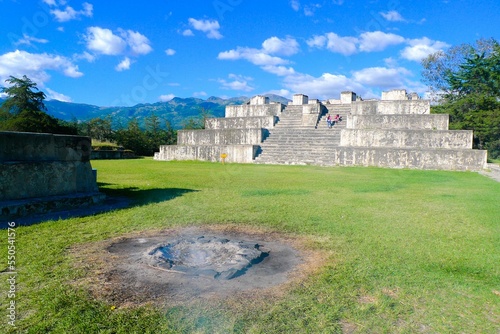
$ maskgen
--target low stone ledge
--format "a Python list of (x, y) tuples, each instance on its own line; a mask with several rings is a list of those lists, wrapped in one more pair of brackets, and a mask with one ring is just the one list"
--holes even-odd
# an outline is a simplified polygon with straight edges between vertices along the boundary
[(216, 129), (194, 130), (178, 130), (178, 144), (181, 145), (248, 145), (259, 144), (265, 139), (268, 133), (268, 130), (261, 128), (255, 128), (251, 129)]
[(79, 193), (61, 196), (52, 196), (31, 198), (27, 199), (4, 201), (0, 201), (0, 220), (12, 219), (60, 211), (67, 209), (84, 207), (96, 204), (100, 202), (105, 198), (104, 194), (97, 192), (92, 192), (88, 193)]
[(277, 122), (278, 118), (277, 116), (257, 116), (255, 117), (241, 117), (219, 118), (210, 118), (206, 119), (205, 124), (205, 129), (239, 129), (262, 128), (273, 128)]
[(351, 115), (347, 118), (346, 127), (350, 129), (375, 129), (398, 130), (448, 130), (449, 126), (449, 114), (425, 114), (423, 115), (409, 114), (407, 115)]
[(455, 149), (472, 149), (473, 145), (473, 132), (470, 130), (396, 130), (374, 129), (341, 129), (341, 137), (340, 146), (384, 147), (391, 148), (419, 148), (423, 149), (432, 148)]
[(0, 162), (15, 161), (79, 161), (84, 162), (89, 161), (91, 150), (91, 141), (89, 137), (40, 133), (8, 132), (0, 132)]
[(339, 147), (334, 154), (330, 155), (325, 161), (326, 165), (349, 166), (369, 166), (389, 168), (401, 168), (431, 170), (479, 171), (482, 171), (487, 165), (487, 151), (483, 150), (461, 149), (425, 149), (417, 148), (413, 149), (405, 148), (383, 148), (361, 147)]
[(258, 145), (164, 145), (160, 147), (160, 152), (155, 153), (154, 159), (157, 160), (169, 161), (178, 160), (196, 160), (216, 162), (223, 162), (222, 154), (225, 154), (224, 161), (230, 163), (252, 163), (257, 153), (260, 146)]

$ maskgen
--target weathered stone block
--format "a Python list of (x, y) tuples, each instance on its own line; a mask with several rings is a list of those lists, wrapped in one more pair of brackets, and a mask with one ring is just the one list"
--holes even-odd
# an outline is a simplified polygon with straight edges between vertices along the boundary
[(268, 132), (266, 129), (258, 128), (254, 129), (222, 129), (188, 130), (178, 130), (178, 145), (230, 145), (253, 144), (260, 144)]
[(371, 129), (343, 129), (341, 132), (341, 146), (373, 147), (402, 148), (420, 148), (424, 149), (429, 148), (454, 149), (472, 149), (473, 139), (473, 132), (466, 130), (460, 131), (438, 130), (393, 130)]
[(220, 118), (210, 118), (206, 119), (205, 124), (205, 129), (239, 129), (262, 128), (273, 128), (278, 120), (278, 116), (263, 116), (259, 117), (242, 117)]
[(405, 100), (403, 101), (358, 101), (352, 104), (351, 111), (352, 115), (387, 114), (430, 114), (430, 101), (426, 100)]
[(427, 115), (409, 114), (404, 115), (352, 115), (347, 118), (346, 128), (353, 129), (396, 129), (431, 130), (448, 130), (449, 122), (449, 115), (445, 114), (431, 114)]
[(255, 105), (234, 105), (226, 106), (225, 115), (226, 118), (231, 117), (246, 117), (269, 116), (279, 116), (284, 108), (284, 105), (277, 103), (278, 104)]
[(221, 154), (226, 154), (225, 162), (232, 163), (252, 163), (260, 146), (256, 145), (165, 145), (160, 147), (160, 151), (155, 156), (154, 160), (163, 160), (167, 161), (178, 160), (196, 160), (216, 162), (221, 162), (222, 160)]

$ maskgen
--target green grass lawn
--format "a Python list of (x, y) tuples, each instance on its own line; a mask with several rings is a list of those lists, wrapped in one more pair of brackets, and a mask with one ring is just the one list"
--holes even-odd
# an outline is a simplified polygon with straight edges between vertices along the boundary
[[(326, 168), (311, 166), (277, 166), (203, 163), (199, 162), (159, 162), (148, 159), (115, 161), (92, 161), (93, 167), (98, 169), (98, 183), (105, 194), (131, 197), (135, 203), (129, 208), (88, 217), (46, 222), (16, 229), (17, 284), (16, 288), (17, 326), (12, 332), (43, 333), (383, 333), (500, 333), (500, 184), (477, 173), (378, 169), (374, 168)], [(227, 224), (280, 231), (310, 239), (310, 248), (331, 253), (324, 267), (301, 284), (294, 286), (282, 297), (246, 309), (238, 305), (208, 305), (178, 306), (165, 309), (157, 307), (120, 308), (94, 299), (85, 287), (78, 288), (69, 283), (84, 276), (82, 269), (76, 269), (68, 252), (72, 246), (103, 240), (136, 231), (206, 224)], [(7, 331), (7, 276), (2, 274), (1, 308), (2, 312), (0, 331)], [(0, 269), (7, 268), (7, 230), (2, 230)]]

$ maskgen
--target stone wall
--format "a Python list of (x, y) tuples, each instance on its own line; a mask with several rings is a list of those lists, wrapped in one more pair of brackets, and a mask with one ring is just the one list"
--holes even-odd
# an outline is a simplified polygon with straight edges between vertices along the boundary
[(193, 130), (178, 130), (178, 145), (231, 145), (254, 144), (261, 143), (266, 136), (267, 130), (260, 128), (253, 129), (235, 129)]
[(341, 129), (341, 146), (374, 147), (399, 148), (420, 148), (425, 149), (429, 148), (450, 149), (472, 149), (473, 141), (473, 132), (466, 130), (461, 131), (453, 130), (404, 130), (364, 129)]
[(176, 160), (195, 160), (215, 162), (221, 162), (222, 160), (221, 154), (226, 154), (225, 162), (230, 163), (252, 163), (260, 146), (256, 145), (163, 145), (158, 152), (155, 153), (154, 160), (161, 160), (169, 161)]
[(416, 130), (420, 129), (435, 130), (447, 130), (449, 125), (449, 115), (445, 114), (418, 114), (396, 115), (389, 115), (351, 115), (346, 119), (346, 128), (368, 129), (372, 128), (385, 129), (412, 129)]
[(205, 129), (234, 129), (257, 128), (273, 128), (278, 120), (278, 116), (263, 116), (261, 117), (242, 117), (220, 118), (207, 118), (205, 121)]
[(225, 115), (226, 118), (233, 117), (244, 117), (267, 116), (279, 116), (284, 108), (283, 104), (278, 103), (276, 104), (252, 105), (232, 105), (226, 106)]
[(351, 105), (351, 112), (353, 115), (398, 114), (430, 114), (430, 100), (401, 100), (399, 101), (357, 101)]
[(346, 166), (371, 166), (389, 168), (401, 168), (431, 170), (475, 171), (480, 170), (486, 166), (486, 151), (467, 149), (433, 149), (411, 148), (383, 148), (379, 147), (375, 148), (357, 147), (339, 147), (336, 151), (331, 153), (327, 165)]
[(24, 208), (17, 205), (11, 201), (20, 201), (29, 205), (31, 200), (36, 198), (39, 203), (41, 198), (75, 196), (89, 196), (91, 203), (100, 198), (96, 181), (96, 176), (90, 164), (91, 144), (89, 137), (15, 132), (0, 132), (0, 207), (4, 217), (19, 215), (25, 212), (29, 214)]

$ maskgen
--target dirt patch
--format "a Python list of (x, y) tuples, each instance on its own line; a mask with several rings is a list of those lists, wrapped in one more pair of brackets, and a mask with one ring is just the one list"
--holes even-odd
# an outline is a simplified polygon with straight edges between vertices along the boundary
[[(268, 300), (282, 295), (291, 287), (315, 273), (326, 261), (328, 254), (310, 249), (311, 242), (306, 238), (287, 235), (278, 232), (224, 225), (217, 226), (192, 227), (167, 230), (142, 232), (96, 243), (80, 245), (70, 250), (77, 269), (82, 269), (83, 277), (74, 283), (90, 290), (94, 297), (104, 300), (115, 307), (122, 307), (149, 304), (158, 304), (170, 306), (212, 301), (237, 302), (240, 298), (250, 299), (254, 302), (260, 299)], [(246, 269), (244, 273), (231, 279), (217, 279), (208, 275), (192, 274), (189, 270), (179, 271), (152, 264), (148, 254), (156, 247), (170, 243), (177, 243), (179, 239), (192, 240), (200, 237), (233, 240), (246, 244), (255, 244), (269, 252), (260, 262)]]

